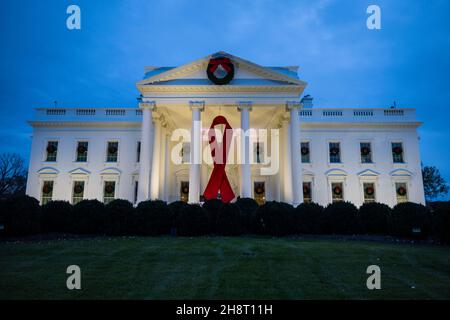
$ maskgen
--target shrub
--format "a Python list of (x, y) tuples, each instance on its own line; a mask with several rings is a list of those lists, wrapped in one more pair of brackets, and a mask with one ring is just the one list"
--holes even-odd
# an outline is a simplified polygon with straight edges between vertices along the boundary
[(238, 198), (236, 202), (236, 205), (240, 208), (243, 232), (248, 233), (252, 232), (252, 219), (255, 213), (259, 206), (257, 202), (254, 199), (250, 198)]
[(84, 234), (101, 234), (105, 232), (106, 218), (106, 214), (105, 207), (103, 203), (97, 200), (83, 200), (73, 206), (73, 211), (72, 216), (70, 220), (71, 226), (70, 230), (75, 233)]
[(202, 208), (207, 212), (208, 216), (209, 224), (211, 227), (211, 231), (215, 233), (215, 227), (217, 222), (217, 218), (220, 210), (223, 206), (224, 205), (222, 201), (218, 199), (211, 199), (207, 200), (203, 203)]
[(434, 213), (435, 229), (437, 238), (443, 243), (450, 244), (450, 202), (448, 201), (446, 202), (439, 202), (434, 205)]
[(321, 233), (321, 221), (324, 208), (316, 203), (303, 203), (295, 208), (293, 225), (295, 229), (296, 233), (307, 234), (317, 234)]
[(240, 208), (237, 204), (233, 203), (227, 203), (222, 206), (219, 211), (217, 219), (216, 230), (218, 234), (228, 236), (238, 235), (242, 234), (243, 229), (242, 228), (242, 216)]
[(146, 201), (140, 202), (135, 210), (135, 222), (136, 220), (138, 234), (145, 235), (156, 235), (169, 234), (171, 226), (172, 216), (172, 212), (166, 202), (159, 200), (150, 200)]
[[(427, 236), (430, 232), (431, 220), (430, 222), (431, 216), (428, 208), (420, 204), (408, 202), (398, 204), (393, 208), (393, 212), (391, 216), (390, 223), (390, 227), (392, 235), (407, 237)], [(413, 232), (413, 229), (420, 229), (420, 233)]]
[(348, 202), (337, 202), (328, 205), (325, 209), (322, 216), (322, 221), (321, 225), (323, 232), (333, 234), (356, 234), (361, 231), (360, 225), (358, 219), (358, 210), (352, 203)]
[(52, 201), (42, 206), (42, 218), (41, 227), (42, 231), (47, 232), (68, 232), (70, 229), (70, 219), (72, 215), (73, 207), (69, 202), (65, 201)]
[(362, 205), (359, 210), (359, 214), (362, 227), (364, 231), (369, 234), (388, 234), (388, 221), (392, 213), (392, 209), (388, 205), (380, 203), (368, 203)]
[(207, 234), (212, 232), (210, 225), (207, 212), (203, 208), (198, 205), (194, 204), (189, 204), (181, 210), (179, 217), (177, 217), (176, 222), (177, 233), (182, 236), (198, 236)]
[(18, 196), (6, 200), (3, 205), (4, 234), (7, 235), (15, 235), (19, 236), (26, 235), (35, 234), (40, 232), (41, 208), (38, 201), (34, 198), (27, 196)]
[(116, 199), (107, 204), (105, 208), (106, 210), (106, 223), (105, 230), (106, 234), (111, 235), (119, 235), (136, 234), (136, 225), (134, 222), (134, 209), (132, 203), (126, 200)]
[(174, 202), (173, 202), (168, 205), (170, 210), (171, 210), (172, 215), (171, 216), (171, 227), (176, 227), (176, 221), (178, 216), (181, 215), (181, 211), (186, 207), (189, 205), (186, 202), (182, 201), (176, 201)]
[(294, 208), (290, 205), (286, 203), (282, 203), (273, 201), (269, 201), (264, 204), (257, 209), (252, 220), (253, 220), (253, 224), (255, 233), (276, 236), (282, 236), (294, 233), (293, 222), (292, 224)]

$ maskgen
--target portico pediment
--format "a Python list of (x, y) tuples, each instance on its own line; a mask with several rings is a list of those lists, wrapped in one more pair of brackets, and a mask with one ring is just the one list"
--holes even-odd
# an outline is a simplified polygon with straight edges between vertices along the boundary
[(363, 177), (376, 177), (380, 175), (379, 173), (373, 170), (369, 169), (366, 169), (358, 173), (358, 176)]
[[(137, 82), (138, 89), (142, 92), (150, 90), (163, 90), (159, 87), (168, 87), (174, 91), (178, 87), (184, 87), (188, 86), (191, 91), (193, 86), (197, 88), (206, 86), (215, 88), (218, 90), (227, 90), (223, 88), (235, 87), (239, 91), (238, 87), (291, 87), (302, 91), (307, 84), (298, 78), (297, 73), (298, 67), (265, 67), (240, 58), (224, 52), (218, 52), (178, 67), (146, 67), (146, 72), (143, 80)], [(234, 67), (234, 77), (226, 86), (216, 85), (209, 80), (206, 71), (210, 59), (218, 56), (228, 58), (232, 63)]]

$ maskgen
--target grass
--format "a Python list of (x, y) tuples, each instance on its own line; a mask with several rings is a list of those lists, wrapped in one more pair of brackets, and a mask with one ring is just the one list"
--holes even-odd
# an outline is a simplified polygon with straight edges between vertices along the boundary
[[(256, 238), (252, 237), (218, 238), (124, 238), (119, 237), (36, 242), (0, 243), (0, 299), (450, 299), (450, 248), (419, 245), (391, 244), (349, 241), (304, 240), (296, 238)], [(82, 273), (82, 290), (69, 291), (66, 287), (66, 267), (73, 264), (79, 265)], [(373, 264), (380, 265), (382, 290), (368, 290), (366, 286), (366, 267)]]

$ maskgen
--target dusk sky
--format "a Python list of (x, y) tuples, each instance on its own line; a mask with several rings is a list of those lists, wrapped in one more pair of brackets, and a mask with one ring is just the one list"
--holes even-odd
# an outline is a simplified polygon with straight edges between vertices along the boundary
[[(450, 0), (344, 1), (333, 0), (299, 1), (204, 1), (182, 0), (147, 1), (101, 1), (73, 0), (33, 1), (11, 0), (1, 2), (0, 33), (0, 108), (0, 152), (18, 152), (28, 159), (32, 130), (26, 121), (31, 119), (35, 107), (51, 107), (56, 99), (59, 107), (106, 107), (115, 106), (136, 107), (138, 92), (134, 83), (143, 77), (144, 66), (174, 66), (186, 63), (218, 51), (224, 51), (262, 65), (277, 66), (300, 65), (299, 77), (309, 83), (304, 94), (312, 94), (316, 107), (390, 107), (395, 100), (399, 107), (417, 108), (418, 119), (425, 123), (420, 129), (422, 160), (425, 165), (435, 165), (440, 169), (447, 181), (450, 181), (450, 126), (449, 122), (450, 94)], [(366, 26), (367, 8), (371, 4), (380, 5), (382, 15), (382, 30), (368, 30)], [(66, 26), (66, 8), (74, 3), (81, 8), (81, 30), (68, 30)]]

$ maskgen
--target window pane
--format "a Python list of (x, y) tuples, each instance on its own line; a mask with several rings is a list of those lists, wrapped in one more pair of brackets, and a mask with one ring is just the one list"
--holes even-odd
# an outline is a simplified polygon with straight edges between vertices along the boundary
[(84, 185), (85, 187), (84, 181), (75, 181), (73, 185), (72, 196), (72, 203), (75, 204), (76, 204), (84, 199)]
[(55, 162), (57, 158), (58, 142), (59, 141), (48, 141), (46, 149), (46, 161), (53, 162)]
[(393, 144), (392, 142), (392, 148), (393, 162), (396, 163), (402, 163), (404, 162), (403, 155), (403, 148), (402, 143), (398, 142), (394, 142)]
[(188, 142), (184, 142), (182, 146), (182, 147), (181, 153), (182, 163), (190, 163), (190, 143)]
[(364, 203), (368, 203), (375, 202), (375, 188), (374, 183), (363, 183), (364, 201)]
[(253, 161), (258, 164), (260, 163), (264, 163), (264, 147), (263, 143), (259, 142), (255, 142), (254, 145)]
[(77, 152), (76, 161), (79, 162), (85, 162), (87, 161), (88, 149), (88, 142), (86, 141), (79, 141), (77, 145)]
[(397, 203), (401, 203), (409, 201), (408, 200), (408, 193), (407, 184), (405, 183), (397, 183), (395, 184), (396, 192)]
[(302, 142), (301, 145), (301, 159), (302, 163), (310, 163), (310, 151), (309, 142)]
[(118, 152), (118, 142), (108, 142), (107, 153), (107, 157), (106, 161), (109, 162), (117, 162)]
[(363, 142), (365, 143), (360, 143), (360, 147), (361, 163), (372, 163), (372, 155), (371, 144), (369, 143)]
[(330, 143), (329, 144), (329, 149), (330, 163), (339, 163), (341, 162), (340, 151), (340, 143), (336, 142), (332, 142)]
[(54, 182), (52, 181), (44, 181), (43, 184), (41, 194), (41, 201), (42, 205), (44, 205), (49, 202), (52, 201), (53, 193), (53, 188)]
[(104, 184), (104, 203), (106, 204), (114, 200), (115, 198), (115, 181), (105, 181)]
[(139, 140), (137, 143), (137, 155), (136, 160), (137, 158), (136, 162), (140, 162), (140, 157), (141, 147), (141, 143)]
[(344, 197), (343, 183), (333, 183), (331, 184), (332, 192), (332, 202), (339, 202), (343, 201)]
[(311, 203), (312, 201), (312, 195), (311, 182), (303, 182), (303, 192), (304, 202), (307, 203)]

